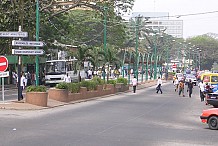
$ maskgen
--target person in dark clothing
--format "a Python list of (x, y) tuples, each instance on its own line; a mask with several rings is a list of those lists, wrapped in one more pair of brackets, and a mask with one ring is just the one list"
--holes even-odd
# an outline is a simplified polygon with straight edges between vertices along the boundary
[(191, 98), (193, 88), (193, 84), (191, 80), (191, 78), (188, 83), (188, 87), (189, 97)]

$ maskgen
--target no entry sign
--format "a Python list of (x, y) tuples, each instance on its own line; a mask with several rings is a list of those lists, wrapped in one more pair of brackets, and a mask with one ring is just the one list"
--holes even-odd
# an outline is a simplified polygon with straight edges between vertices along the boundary
[(8, 66), (8, 61), (6, 57), (4, 56), (0, 56), (0, 72), (3, 72), (7, 70)]

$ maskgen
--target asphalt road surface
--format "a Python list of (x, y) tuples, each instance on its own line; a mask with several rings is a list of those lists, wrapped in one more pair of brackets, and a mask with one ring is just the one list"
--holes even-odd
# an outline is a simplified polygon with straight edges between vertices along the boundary
[(155, 94), (155, 87), (138, 90), (135, 94), (131, 92), (90, 101), (67, 105), (50, 109), (35, 111), (24, 111), (0, 110), (0, 145), (3, 146), (214, 146), (218, 145), (217, 132), (216, 130), (210, 130), (206, 124), (202, 124), (199, 117), (203, 109), (212, 108), (211, 106), (207, 106), (202, 102), (200, 102), (198, 86), (197, 88), (195, 85), (192, 98), (187, 97), (187, 91), (186, 93), (186, 97), (179, 97), (177, 92), (175, 92), (172, 83), (168, 83), (163, 86), (163, 94)]

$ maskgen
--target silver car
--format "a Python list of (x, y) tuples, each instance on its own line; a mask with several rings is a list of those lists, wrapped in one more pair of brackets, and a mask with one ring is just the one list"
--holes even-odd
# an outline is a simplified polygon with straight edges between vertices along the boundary
[(185, 84), (187, 84), (191, 79), (192, 83), (193, 84), (196, 86), (197, 85), (197, 81), (196, 76), (195, 76), (192, 74), (187, 74), (185, 80)]

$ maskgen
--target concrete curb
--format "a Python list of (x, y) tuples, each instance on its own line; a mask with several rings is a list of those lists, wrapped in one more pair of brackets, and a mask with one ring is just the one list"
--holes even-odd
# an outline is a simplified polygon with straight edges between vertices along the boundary
[[(49, 109), (66, 105), (74, 104), (82, 102), (86, 102), (92, 100), (100, 99), (101, 98), (105, 98), (111, 96), (113, 96), (130, 92), (132, 92), (132, 86), (130, 86), (130, 89), (128, 91), (115, 93), (116, 94), (111, 94), (103, 96), (96, 97), (88, 99), (84, 99), (70, 102), (66, 103), (67, 102), (62, 102), (50, 99), (48, 99), (48, 105), (47, 107), (43, 107), (30, 104), (24, 102), (25, 100), (25, 99), (22, 101), (11, 101), (3, 103), (0, 103), (0, 110), (21, 110), (19, 111), (28, 110), (32, 111), (35, 110), (42, 110)], [(137, 90), (141, 90), (142, 89), (154, 86), (156, 86), (156, 81), (148, 81), (150, 82), (139, 83)], [(163, 83), (166, 83), (166, 81), (163, 81)]]

